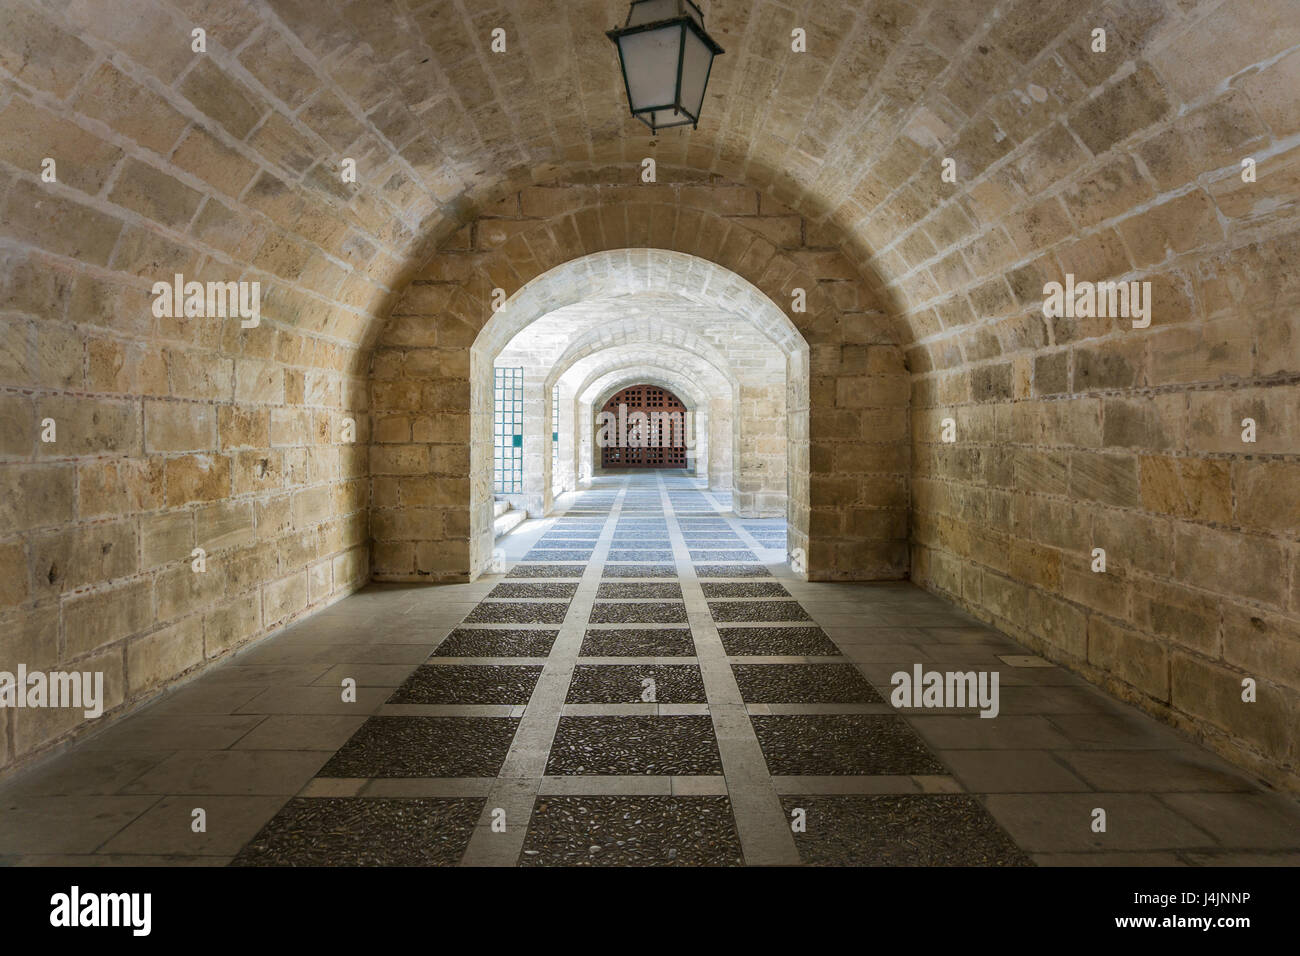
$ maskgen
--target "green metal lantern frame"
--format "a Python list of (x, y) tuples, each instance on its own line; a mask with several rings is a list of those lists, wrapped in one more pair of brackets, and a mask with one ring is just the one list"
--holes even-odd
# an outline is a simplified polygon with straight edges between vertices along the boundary
[[(701, 113), (714, 58), (726, 51), (702, 28), (703, 12), (690, 0), (677, 0), (677, 16), (628, 27), (638, 4), (655, 0), (633, 0), (624, 28), (607, 31), (606, 35), (616, 46), (631, 114), (650, 128), (652, 132), (688, 125), (696, 128), (700, 117), (686, 109), (682, 102), (682, 78), (686, 52), (686, 31), (690, 30), (707, 48), (711, 54), (701, 90), (699, 111)], [(639, 33), (666, 29), (675, 26), (681, 28), (677, 54), (676, 78), (673, 102), (637, 108), (633, 104), (632, 95), (622, 48), (619, 42), (621, 38)], [(672, 110), (686, 117), (680, 122), (657, 124), (653, 119), (658, 111)], [(686, 10), (688, 5), (699, 17), (690, 16)], [(641, 114), (649, 114), (650, 120)]]

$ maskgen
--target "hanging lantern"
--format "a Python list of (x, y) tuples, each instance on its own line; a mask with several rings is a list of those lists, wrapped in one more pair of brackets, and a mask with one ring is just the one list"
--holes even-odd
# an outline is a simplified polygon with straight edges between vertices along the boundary
[(617, 45), (631, 113), (654, 131), (698, 122), (713, 59), (724, 51), (704, 30), (702, 12), (689, 0), (633, 0), (624, 28), (610, 31), (606, 35)]

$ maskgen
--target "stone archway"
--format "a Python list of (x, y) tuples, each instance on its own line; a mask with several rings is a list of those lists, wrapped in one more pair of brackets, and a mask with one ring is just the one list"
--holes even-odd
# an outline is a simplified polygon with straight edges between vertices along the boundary
[[(838, 253), (794, 256), (770, 243), (755, 227), (763, 223), (687, 205), (673, 195), (672, 201), (586, 205), (550, 216), (491, 220), (492, 226), (449, 241), (404, 293), (375, 352), (371, 394), (375, 417), (407, 416), (422, 424), (407, 440), (377, 443), (372, 449), (373, 570), (377, 580), (462, 580), (479, 574), (490, 552), (484, 543), (491, 516), (491, 481), (475, 463), (471, 435), (483, 433), (491, 411), (473, 400), (473, 380), (491, 366), (484, 354), (536, 317), (592, 294), (621, 294), (663, 287), (760, 318), (760, 326), (794, 347), (789, 352), (787, 411), (794, 423), (789, 442), (789, 547), (804, 549), (808, 576), (815, 579), (901, 579), (907, 571), (906, 501), (893, 490), (907, 482), (909, 385), (890, 319), (879, 310), (867, 285)], [(554, 270), (559, 283), (533, 283)], [(491, 311), (504, 295), (507, 308)]]
[(621, 359), (616, 355), (587, 367), (585, 362), (574, 363), (565, 379), (578, 372), (582, 377), (573, 384), (573, 422), (578, 430), (573, 445), (575, 472), (590, 476), (594, 459), (593, 430), (595, 411), (609, 395), (637, 380), (670, 388), (684, 400), (694, 413), (697, 430), (695, 453), (698, 476), (707, 479), (709, 487), (730, 490), (732, 478), (732, 457), (734, 386), (722, 373), (702, 362), (702, 368), (685, 371), (679, 363), (670, 368), (655, 361)]
[[(478, 568), (490, 550), (490, 523), (484, 520), (490, 509), (489, 456), (492, 412), (488, 371), (502, 349), (536, 322), (587, 299), (671, 294), (711, 307), (735, 320), (729, 328), (736, 337), (761, 336), (773, 345), (785, 366), (780, 409), (785, 437), (785, 501), (789, 526), (803, 539), (807, 534), (808, 458), (806, 448), (808, 429), (806, 401), (790, 402), (790, 397), (807, 395), (808, 346), (798, 328), (778, 306), (744, 278), (719, 265), (690, 254), (651, 249), (628, 249), (594, 253), (564, 263), (534, 278), (494, 311), (471, 345), (470, 405), (471, 409), (470, 478), (472, 494), (470, 538), (471, 568)], [(760, 499), (756, 486), (738, 488), (742, 511), (753, 513), (747, 502)], [(698, 337), (685, 329), (665, 336), (670, 341), (689, 343)], [(700, 342), (696, 347), (711, 355), (719, 350)], [(741, 459), (739, 442), (734, 443), (733, 461)]]
[[(598, 367), (627, 367), (650, 362), (692, 373), (695, 378), (721, 378), (729, 400), (739, 387), (735, 375), (729, 370), (739, 357), (766, 355), (784, 367), (784, 360), (773, 345), (733, 347), (716, 344), (702, 333), (709, 331), (713, 339), (726, 339), (730, 327), (737, 338), (752, 344), (756, 339), (751, 326), (738, 317), (703, 308), (681, 297), (636, 293), (617, 297), (600, 297), (549, 312), (514, 335), (507, 346), (494, 357), (494, 366), (522, 368), (525, 417), (523, 440), (523, 485), (521, 493), (509, 496), (512, 503), (535, 517), (550, 513), (556, 481), (551, 473), (554, 468), (571, 477), (583, 473), (586, 456), (573, 460), (572, 425), (579, 420), (575, 408), (564, 411), (576, 392), (577, 380)], [(552, 423), (553, 389), (559, 389), (560, 427)], [(558, 456), (552, 456), (550, 436), (558, 432), (562, 447)], [(743, 375), (749, 385), (765, 373), (753, 367)], [(703, 324), (706, 319), (713, 323), (707, 330)], [(784, 471), (780, 476), (784, 495)]]

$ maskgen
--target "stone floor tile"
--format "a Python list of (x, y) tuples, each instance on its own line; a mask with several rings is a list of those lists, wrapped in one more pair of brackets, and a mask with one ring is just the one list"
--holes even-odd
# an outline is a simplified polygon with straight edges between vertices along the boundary
[(771, 572), (766, 566), (759, 564), (733, 564), (704, 563), (695, 565), (695, 573), (700, 579), (771, 577)]
[(980, 793), (1084, 792), (1094, 788), (1060, 762), (1049, 751), (1004, 749), (998, 750), (940, 750), (937, 755), (942, 763), (946, 764), (970, 792)]
[[(241, 796), (206, 794), (200, 796), (168, 796), (161, 800), (104, 844), (100, 852), (125, 858), (134, 855), (231, 858), (235, 855), (286, 802), (283, 796)], [(203, 830), (195, 832), (195, 809), (203, 810)]]
[(179, 751), (121, 788), (122, 793), (154, 794), (289, 795), (297, 793), (308, 780), (312, 778), (330, 756), (329, 751), (247, 750), (234, 749), (219, 751)]
[(1181, 793), (1160, 795), (1159, 800), (1211, 835), (1223, 846), (1244, 849), (1300, 849), (1300, 808), (1294, 800), (1279, 794), (1255, 792), (1246, 794), (1226, 793)]
[(274, 715), (268, 717), (232, 745), (232, 749), (276, 750), (337, 751), (365, 722), (365, 716), (325, 715)]
[(558, 582), (528, 583), (503, 582), (495, 586), (487, 596), (490, 599), (516, 599), (527, 598), (550, 599), (571, 599), (578, 586), (576, 582)]
[(240, 707), (240, 715), (303, 714), (333, 714), (346, 715), (367, 714), (378, 708), (391, 693), (391, 686), (358, 686), (355, 690), (355, 700), (344, 700), (343, 690), (341, 686), (281, 687), (268, 689)]
[(370, 664), (342, 663), (335, 665), (314, 682), (314, 686), (326, 686), (332, 688), (340, 688), (344, 680), (349, 679), (355, 682), (357, 687), (368, 687), (391, 688), (398, 687), (407, 679), (414, 669), (410, 664)]
[(720, 626), (718, 632), (727, 654), (734, 656), (840, 656), (839, 649), (820, 628), (813, 626), (774, 626), (764, 627)]
[(549, 654), (559, 631), (550, 629), (525, 628), (517, 629), (488, 629), (460, 628), (451, 632), (433, 653), (433, 657), (545, 657)]
[(720, 866), (741, 865), (744, 861), (728, 797), (722, 796), (539, 796), (531, 819), (520, 862), (524, 866)]
[(672, 565), (656, 564), (628, 564), (606, 563), (602, 570), (602, 577), (606, 579), (639, 578), (672, 578), (677, 576), (676, 568)]
[(93, 853), (109, 839), (158, 802), (157, 795), (120, 795), (82, 794), (67, 796), (40, 796), (0, 799), (0, 854)]
[(506, 575), (507, 579), (542, 579), (565, 578), (579, 578), (582, 574), (582, 564), (548, 564), (539, 562), (537, 563), (524, 563), (516, 565)]
[(689, 628), (663, 627), (659, 628), (599, 628), (586, 630), (579, 652), (582, 657), (648, 657), (693, 656), (696, 652)]
[(825, 715), (791, 716), (751, 716), (767, 766), (773, 775), (912, 774), (945, 773), (945, 768), (937, 762), (921, 741), (898, 717), (878, 715)]
[(751, 598), (774, 597), (791, 597), (786, 588), (776, 581), (705, 581), (700, 584), (705, 598)]
[(513, 718), (477, 717), (371, 717), (319, 771), (325, 777), (425, 777), (493, 776), (499, 771), (519, 721)]
[(680, 602), (598, 602), (592, 607), (589, 619), (590, 624), (645, 624), (652, 623), (683, 624), (687, 622), (687, 614), (684, 604)]
[(745, 701), (763, 703), (787, 702), (810, 703), (879, 703), (883, 699), (851, 664), (758, 664), (732, 663), (732, 670)]
[[(1215, 848), (1217, 844), (1209, 833), (1152, 796), (1144, 794), (1105, 793), (1060, 794), (993, 794), (984, 798), (986, 807), (1022, 849), (1032, 853), (1174, 850)], [(1105, 810), (1106, 832), (1094, 832), (1095, 809)]]
[[(928, 744), (938, 750), (970, 749), (975, 750), (1004, 749), (1056, 749), (1069, 747), (1069, 740), (1043, 717), (1001, 716), (986, 718), (973, 714), (948, 713), (934, 716), (908, 716), (908, 722)], [(908, 714), (924, 712), (912, 710)]]
[(682, 593), (680, 584), (673, 582), (658, 583), (654, 582), (609, 582), (600, 584), (596, 595), (598, 599), (656, 599), (682, 600)]
[(1250, 791), (1255, 786), (1238, 771), (1209, 756), (1190, 750), (1168, 751), (1131, 751), (1078, 750), (1059, 753), (1060, 760), (1097, 790), (1165, 792), (1188, 791)]
[(80, 746), (86, 750), (168, 751), (188, 749), (225, 749), (242, 737), (263, 719), (262, 715), (250, 713), (231, 715), (155, 715), (146, 710), (106, 729), (103, 733), (87, 738)]
[(148, 751), (142, 750), (120, 751), (94, 750), (79, 748), (19, 773), (0, 790), (0, 800), (40, 796), (112, 794), (168, 757), (172, 751)]
[(561, 717), (546, 767), (546, 774), (624, 774), (700, 775), (723, 772), (711, 718), (697, 716), (629, 717)]
[(735, 600), (737, 601), (709, 601), (708, 606), (711, 615), (716, 622), (758, 622), (811, 621), (807, 612), (795, 601)]
[(1027, 866), (1033, 864), (973, 797), (956, 795), (904, 794), (900, 795), (784, 795), (781, 800), (788, 816), (803, 811), (806, 829), (794, 838), (803, 862), (815, 865), (849, 866)]
[[(651, 702), (662, 703), (703, 702), (707, 700), (699, 666), (692, 664), (625, 664), (607, 665), (579, 664), (574, 670), (566, 701), (572, 703), (620, 703), (645, 701), (649, 692)], [(653, 688), (647, 687), (646, 681), (653, 681)]]
[(485, 802), (480, 798), (407, 799), (359, 798), (298, 798), (289, 802), (235, 857), (231, 866), (449, 866), (459, 864)]
[(389, 699), (390, 704), (527, 704), (543, 668), (536, 665), (455, 665), (440, 663), (417, 668)]
[(475, 610), (465, 617), (462, 624), (490, 623), (529, 625), (538, 624), (560, 624), (564, 619), (568, 611), (568, 604), (563, 602), (537, 603), (516, 603), (493, 601), (478, 605)]

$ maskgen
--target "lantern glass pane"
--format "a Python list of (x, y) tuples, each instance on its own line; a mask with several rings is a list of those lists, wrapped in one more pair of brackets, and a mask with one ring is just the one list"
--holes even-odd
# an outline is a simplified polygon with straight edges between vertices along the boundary
[(682, 70), (680, 105), (694, 117), (699, 118), (713, 54), (707, 45), (691, 30), (686, 31)]
[(678, 5), (677, 0), (641, 0), (631, 5), (627, 26), (634, 26), (674, 18), (678, 13)]
[(644, 31), (619, 38), (619, 44), (632, 112), (636, 112), (675, 103), (678, 61), (683, 26), (672, 26), (661, 29)]

